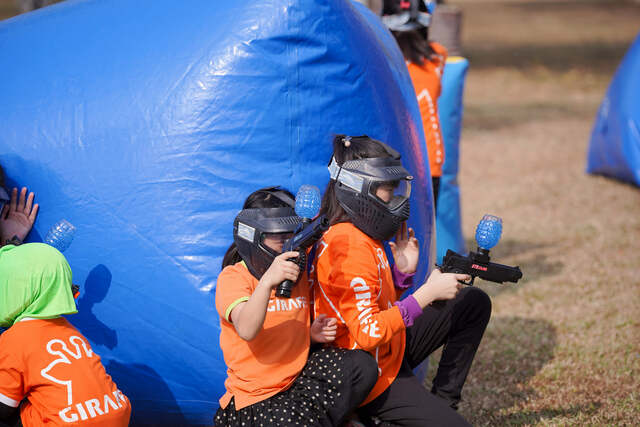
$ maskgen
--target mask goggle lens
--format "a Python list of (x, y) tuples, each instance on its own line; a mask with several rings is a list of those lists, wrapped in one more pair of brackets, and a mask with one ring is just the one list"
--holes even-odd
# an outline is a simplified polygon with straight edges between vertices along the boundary
[(402, 179), (402, 180), (382, 182), (371, 185), (370, 188), (371, 195), (375, 197), (382, 202), (391, 206), (397, 204), (410, 197), (411, 191), (411, 181), (408, 179)]
[(293, 237), (293, 233), (264, 233), (261, 238), (261, 243), (265, 246), (278, 253), (280, 253), (285, 242)]

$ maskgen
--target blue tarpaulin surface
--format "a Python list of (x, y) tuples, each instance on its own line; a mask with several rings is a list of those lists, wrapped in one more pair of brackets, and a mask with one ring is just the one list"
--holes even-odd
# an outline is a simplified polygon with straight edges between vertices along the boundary
[(588, 173), (603, 175), (640, 186), (640, 38), (639, 34), (626, 54), (615, 74), (599, 109), (591, 136), (586, 169)]
[(441, 262), (448, 248), (461, 254), (465, 252), (464, 238), (462, 234), (461, 217), (460, 190), (457, 177), (459, 168), (459, 143), (462, 124), (463, 108), (463, 96), (466, 73), (469, 66), (468, 60), (459, 57), (447, 59), (443, 74), (441, 95), (438, 101), (438, 107), (445, 150), (445, 158), (440, 183), (438, 209), (436, 222), (437, 238), (437, 261)]
[[(414, 173), (411, 224), (416, 230), (423, 254), (429, 254), (433, 224), (430, 183), (418, 106), (406, 95), (413, 92), (404, 61), (390, 35), (368, 11), (341, 0), (176, 1), (172, 0), (71, 0), (0, 23), (0, 160), (9, 178), (8, 186), (27, 185), (42, 206), (29, 241), (40, 241), (51, 225), (63, 217), (78, 227), (75, 240), (65, 253), (80, 287), (79, 314), (68, 317), (89, 340), (115, 381), (133, 403), (133, 425), (209, 425), (223, 393), (226, 370), (219, 346), (219, 320), (212, 301), (223, 254), (232, 240), (232, 222), (247, 194), (262, 186), (280, 184), (295, 192), (301, 184), (326, 185), (333, 133), (367, 134), (390, 143), (402, 153), (405, 165)], [(416, 281), (424, 278), (433, 261), (425, 257)]]

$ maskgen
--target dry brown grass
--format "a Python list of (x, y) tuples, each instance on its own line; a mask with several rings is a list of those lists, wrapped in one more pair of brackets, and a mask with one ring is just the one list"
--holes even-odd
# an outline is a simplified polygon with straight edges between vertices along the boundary
[(15, 2), (12, 0), (0, 0), (0, 20), (6, 19), (10, 17), (15, 16), (18, 12)]
[[(14, 16), (18, 15), (20, 13), (17, 0), (0, 0), (0, 20), (7, 19)], [(52, 4), (59, 2), (64, 0), (52, 0)]]
[(465, 115), (461, 144), (460, 177), (464, 236), (473, 237), (475, 226), (485, 212), (501, 216), (504, 221), (503, 241), (492, 252), (496, 261), (521, 266), (525, 278), (516, 286), (501, 286), (483, 282), (479, 285), (492, 294), (494, 313), (466, 385), (461, 413), (475, 425), (639, 425), (640, 419), (640, 188), (585, 174), (587, 146), (595, 114), (618, 63), (640, 29), (640, 3), (569, 1), (518, 1), (486, 2), (457, 0), (464, 12), (463, 47), (471, 63), (465, 95)]

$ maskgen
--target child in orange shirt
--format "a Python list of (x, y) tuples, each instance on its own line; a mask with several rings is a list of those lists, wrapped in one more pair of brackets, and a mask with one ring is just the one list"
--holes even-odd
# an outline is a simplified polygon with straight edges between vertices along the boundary
[(442, 90), (441, 80), (447, 56), (447, 49), (440, 44), (428, 41), (428, 31), (435, 3), (431, 1), (418, 0), (385, 1), (382, 20), (394, 36), (406, 60), (408, 69), (417, 97), (423, 125), (431, 175), (434, 200), (434, 208), (437, 208), (439, 185), (445, 154), (444, 146), (438, 113), (437, 102)]
[[(215, 426), (287, 426), (291, 425), (324, 426), (340, 425), (347, 415), (360, 404), (376, 381), (377, 369), (374, 359), (365, 351), (352, 351), (333, 348), (322, 348), (310, 351), (311, 342), (328, 343), (335, 338), (336, 320), (327, 316), (318, 316), (310, 328), (310, 287), (306, 272), (289, 259), (299, 256), (298, 252), (280, 253), (284, 242), (291, 236), (301, 220), (294, 211), (295, 202), (291, 193), (275, 187), (255, 191), (249, 196), (234, 222), (234, 242), (223, 259), (223, 270), (217, 281), (215, 301), (221, 320), (220, 344), (227, 367), (226, 393), (220, 400), (220, 407), (215, 416)], [(286, 279), (297, 282), (289, 299), (275, 297), (275, 287)]]
[[(412, 283), (419, 257), (419, 245), (412, 229), (407, 229), (406, 222), (409, 216), (410, 174), (401, 164), (399, 154), (387, 145), (366, 136), (352, 137), (337, 135), (333, 142), (334, 154), (329, 167), (331, 179), (323, 197), (321, 211), (330, 221), (331, 226), (316, 246), (314, 292), (315, 314), (338, 317), (338, 330), (333, 344), (340, 348), (363, 349), (373, 354), (379, 366), (379, 379), (359, 411), (362, 418), (374, 417), (386, 424), (410, 426), (442, 425), (453, 426), (468, 425), (464, 419), (454, 411), (461, 396), (461, 390), (490, 316), (490, 299), (481, 289), (462, 286), (459, 281), (470, 280), (469, 275), (444, 273), (435, 268), (424, 284), (402, 301), (397, 299)], [(411, 371), (442, 344), (444, 349), (431, 394), (427, 392)], [(396, 241), (389, 243), (395, 264), (390, 266), (382, 242), (394, 237)]]
[(50, 425), (60, 426), (72, 424), (82, 426), (126, 427), (129, 421), (131, 409), (128, 399), (117, 387), (105, 370), (98, 355), (94, 353), (87, 339), (60, 315), (77, 313), (71, 289), (71, 271), (68, 263), (60, 252), (48, 245), (39, 243), (31, 243), (19, 246), (9, 245), (0, 248), (0, 326), (11, 326), (0, 337), (0, 419), (13, 418), (19, 406), (21, 423), (24, 427)]

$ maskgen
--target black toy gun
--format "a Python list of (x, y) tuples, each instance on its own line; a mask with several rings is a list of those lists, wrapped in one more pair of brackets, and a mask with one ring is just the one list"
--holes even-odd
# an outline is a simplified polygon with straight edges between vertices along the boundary
[(471, 251), (468, 256), (461, 255), (449, 249), (443, 259), (442, 264), (438, 266), (443, 273), (456, 273), (467, 274), (471, 276), (471, 281), (464, 284), (472, 285), (477, 276), (484, 280), (498, 283), (511, 282), (516, 283), (522, 276), (522, 272), (518, 266), (514, 267), (490, 262), (489, 250), (479, 248), (478, 252)]
[[(295, 203), (295, 212), (302, 220), (291, 238), (284, 243), (282, 252), (297, 251), (301, 254), (297, 259), (290, 259), (297, 263), (301, 269), (306, 268), (306, 250), (311, 246), (315, 244), (329, 227), (329, 221), (324, 215), (318, 216), (314, 221), (310, 220), (318, 214), (321, 202), (320, 192), (318, 188), (312, 185), (302, 185), (296, 194)], [(290, 298), (295, 283), (289, 280), (286, 280), (276, 287), (276, 297)]]
[[(317, 242), (329, 227), (329, 221), (323, 214), (312, 221), (305, 218), (292, 237), (284, 243), (282, 252), (297, 251), (301, 254), (296, 261), (302, 270), (306, 267), (306, 250), (311, 246)], [(276, 287), (276, 297), (290, 298), (295, 283), (289, 280), (286, 280)]]
[(456, 273), (467, 274), (471, 276), (471, 281), (462, 283), (472, 286), (476, 277), (489, 281), (497, 283), (511, 282), (516, 283), (523, 276), (522, 272), (518, 266), (514, 267), (490, 262), (489, 250), (498, 243), (501, 235), (502, 227), (502, 220), (498, 217), (491, 215), (485, 215), (478, 225), (476, 232), (476, 240), (478, 244), (478, 250), (475, 252), (472, 251), (466, 256), (461, 255), (449, 249), (443, 259), (442, 264), (437, 266), (443, 273)]

